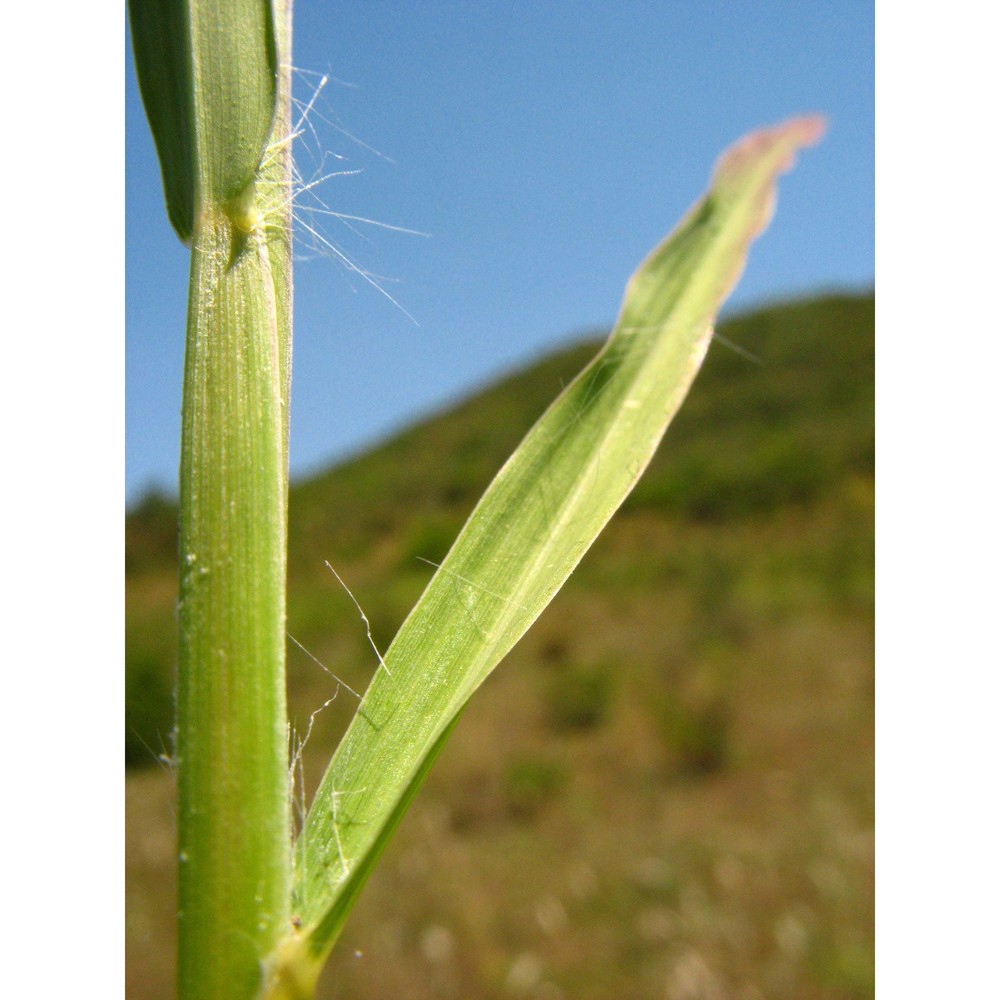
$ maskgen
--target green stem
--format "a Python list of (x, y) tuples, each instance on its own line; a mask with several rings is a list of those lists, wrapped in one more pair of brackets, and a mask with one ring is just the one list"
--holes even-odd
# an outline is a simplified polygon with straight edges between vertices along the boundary
[(279, 945), (291, 929), (290, 894), (292, 863), (285, 682), (285, 612), (288, 394), (291, 348), (290, 137), (290, 0), (129, 0), (138, 78), (161, 164), (169, 218), (181, 239), (192, 245), (183, 399), (180, 492), (180, 633), (177, 708), (179, 899), (178, 997), (182, 1000), (252, 1000), (274, 979)]
[[(181, 548), (179, 681), (178, 685), (179, 885), (178, 997), (182, 1000), (250, 1000), (259, 994), (275, 950), (290, 928), (291, 830), (285, 683), (285, 624), (288, 396), (291, 342), (290, 148), (290, 74), (286, 55), (279, 72), (279, 97), (271, 144), (240, 211), (259, 215), (263, 224), (246, 235), (223, 208), (203, 207), (193, 239), (183, 402), (180, 512)], [(290, 44), (290, 5), (275, 4), (278, 51), (288, 54)]]
[(204, 217), (193, 245), (183, 403), (180, 512), (180, 647), (178, 692), (179, 826), (179, 996), (184, 1000), (253, 998), (259, 990), (261, 965), (288, 928), (291, 861), (284, 662), (286, 506), (287, 487), (278, 335), (267, 251), (261, 235), (240, 236), (222, 212)]

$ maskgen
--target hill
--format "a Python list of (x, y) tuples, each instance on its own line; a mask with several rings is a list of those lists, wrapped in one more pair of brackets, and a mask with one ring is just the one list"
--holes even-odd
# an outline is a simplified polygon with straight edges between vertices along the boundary
[[(865, 997), (873, 994), (873, 693), (874, 303), (871, 296), (833, 296), (761, 310), (725, 323), (687, 402), (642, 482), (549, 610), (475, 698), (355, 912), (331, 970), (338, 997)], [(323, 564), (329, 558), (362, 604), (383, 649), (441, 558), (482, 490), (539, 413), (595, 351), (588, 343), (541, 361), (351, 462), (292, 487), (289, 534), (289, 632), (356, 690), (374, 670), (356, 609)], [(174, 639), (175, 510), (163, 498), (149, 497), (126, 518), (127, 686), (130, 996), (162, 996), (170, 965), (172, 841), (162, 772), (139, 767), (169, 747)], [(294, 645), (289, 652), (290, 706), (299, 731), (334, 692), (330, 677)], [(316, 720), (306, 759), (307, 784), (315, 780), (354, 707), (343, 693)]]

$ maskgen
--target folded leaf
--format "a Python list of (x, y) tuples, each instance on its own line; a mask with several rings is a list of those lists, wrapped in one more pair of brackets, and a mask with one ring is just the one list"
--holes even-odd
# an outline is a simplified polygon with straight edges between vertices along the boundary
[(321, 783), (298, 843), (294, 908), (303, 926), (288, 961), (317, 968), (336, 938), (360, 888), (471, 695), (547, 605), (647, 467), (666, 428), (682, 402), (706, 352), (716, 314), (743, 267), (748, 246), (770, 219), (776, 176), (791, 165), (797, 148), (816, 142), (823, 130), (822, 119), (807, 116), (749, 135), (722, 156), (708, 192), (630, 279), (618, 323), (605, 347), (544, 414), (494, 480), (391, 645)]

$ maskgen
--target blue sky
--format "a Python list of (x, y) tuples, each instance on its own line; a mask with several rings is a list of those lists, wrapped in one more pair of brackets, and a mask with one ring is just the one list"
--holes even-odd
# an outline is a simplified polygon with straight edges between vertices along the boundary
[[(830, 289), (870, 287), (874, 279), (874, 16), (871, 2), (565, 2), (300, 2), (295, 13), (294, 63), (303, 69), (295, 95), (308, 101), (321, 74), (329, 74), (298, 157), (301, 172), (361, 171), (326, 180), (315, 192), (331, 210), (432, 234), (426, 238), (302, 211), (302, 222), (317, 229), (359, 268), (379, 275), (380, 292), (328, 252), (316, 254), (303, 227), (297, 271), (291, 429), (292, 478), (318, 470), (585, 331), (611, 326), (629, 273), (704, 189), (716, 155), (745, 131), (802, 112), (824, 112), (830, 132), (782, 182), (776, 219), (757, 245), (727, 311)], [(188, 254), (166, 223), (159, 173), (128, 56), (126, 88), (126, 494), (129, 502), (150, 485), (175, 490)]]

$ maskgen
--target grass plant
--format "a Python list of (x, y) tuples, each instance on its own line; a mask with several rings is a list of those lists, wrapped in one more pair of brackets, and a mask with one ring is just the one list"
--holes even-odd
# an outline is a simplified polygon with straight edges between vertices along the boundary
[(541, 613), (642, 475), (708, 351), (716, 314), (742, 269), (749, 244), (766, 224), (773, 207), (775, 178), (823, 131), (819, 118), (799, 118), (746, 137), (719, 159), (709, 191), (630, 279), (619, 319), (605, 347), (546, 411), (493, 481), (383, 657), (313, 799), (293, 847), (285, 690), (285, 608), (288, 398), (291, 348), (290, 148), (293, 138), (289, 114), (290, 4), (282, 0), (131, 0), (130, 11), (139, 82), (161, 163), (168, 216), (192, 252), (182, 419), (180, 490), (180, 593), (176, 752), (179, 800), (179, 998), (306, 1000), (360, 890), (474, 692)]

